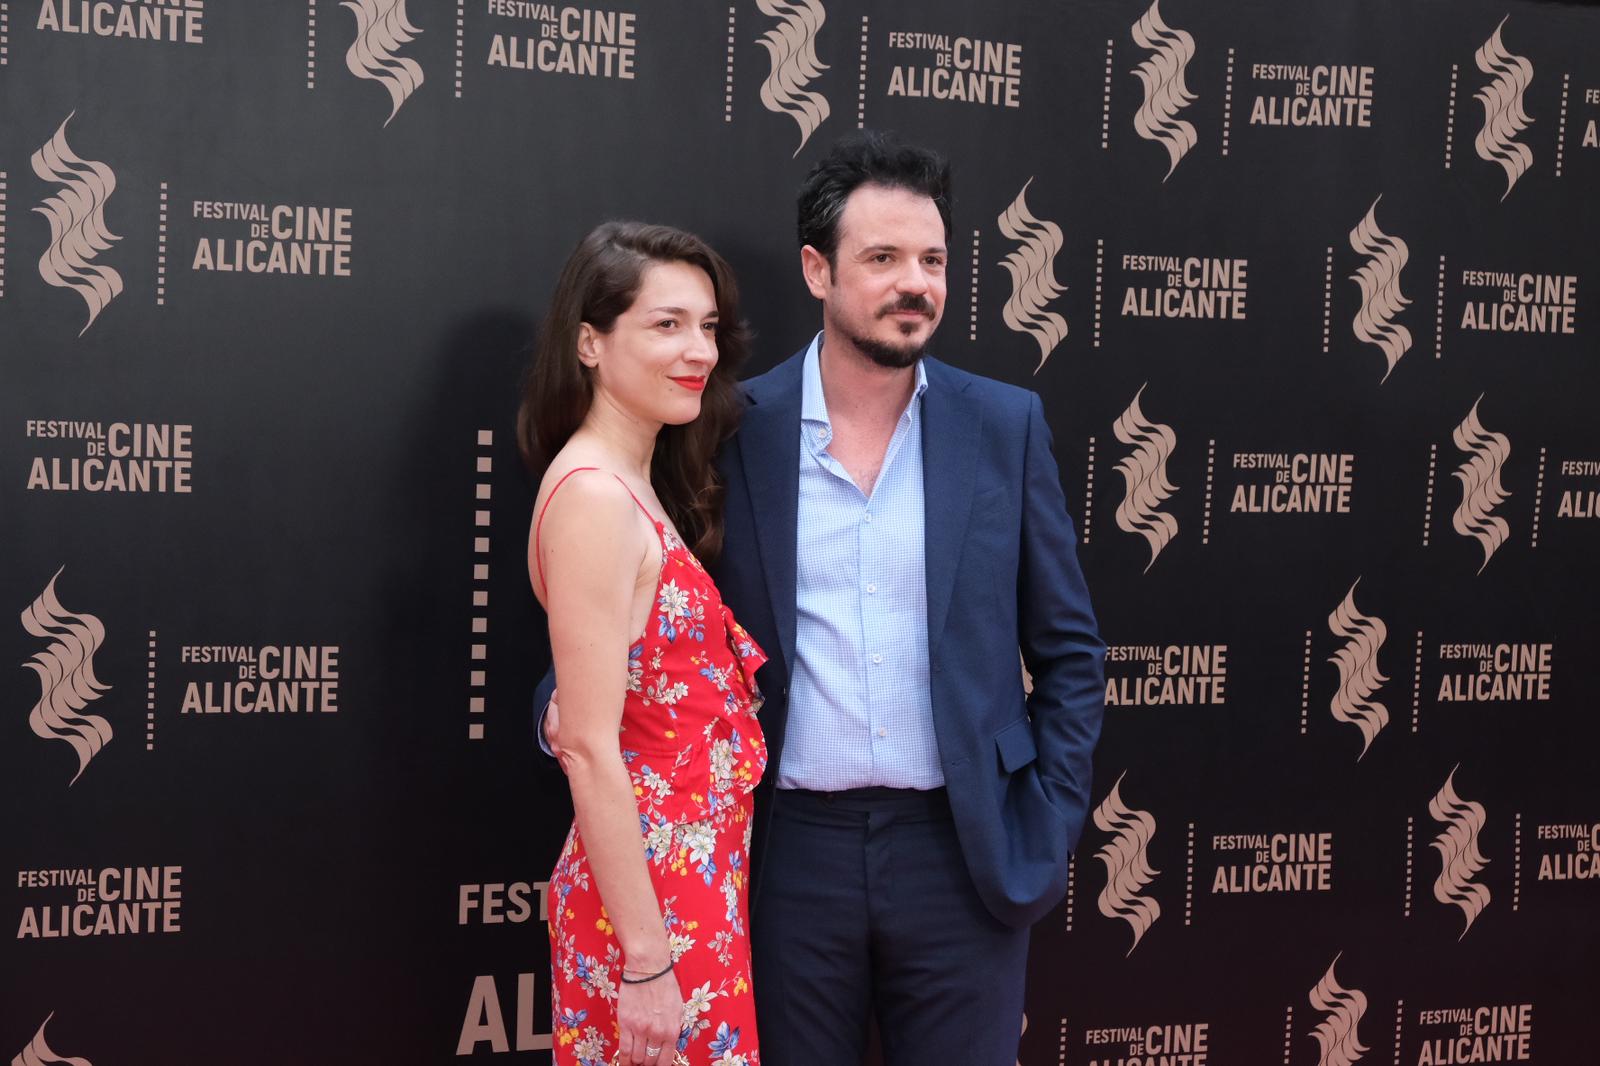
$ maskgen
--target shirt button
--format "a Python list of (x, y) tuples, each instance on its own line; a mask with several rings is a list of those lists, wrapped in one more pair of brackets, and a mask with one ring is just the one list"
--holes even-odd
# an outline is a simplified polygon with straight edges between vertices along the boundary
[(887, 738), (887, 731), (885, 727), (881, 727), (877, 730), (877, 734), (879, 738)]
[(873, 514), (869, 511), (864, 514), (863, 522), (870, 524), (873, 520)]
[(866, 591), (870, 594), (875, 594), (877, 590), (877, 587), (875, 583), (869, 583), (866, 587)]
[(882, 664), (882, 654), (875, 654), (871, 657), (874, 664)]

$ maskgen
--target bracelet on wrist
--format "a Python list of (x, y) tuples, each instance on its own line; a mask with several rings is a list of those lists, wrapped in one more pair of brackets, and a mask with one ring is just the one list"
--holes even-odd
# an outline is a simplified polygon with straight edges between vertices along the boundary
[(631, 978), (627, 976), (630, 971), (624, 966), (620, 979), (623, 984), (642, 984), (651, 982), (665, 976), (673, 970), (675, 964), (669, 959), (665, 968), (653, 973), (645, 973), (641, 971), (631, 971), (637, 973), (643, 973), (645, 975)]

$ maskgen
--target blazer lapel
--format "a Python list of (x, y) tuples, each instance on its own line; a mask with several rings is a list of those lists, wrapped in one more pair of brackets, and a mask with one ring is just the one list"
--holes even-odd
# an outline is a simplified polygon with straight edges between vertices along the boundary
[(786, 673), (792, 673), (796, 635), (797, 527), (800, 432), (802, 351), (767, 374), (750, 390), (751, 402), (740, 429), (742, 463), (756, 519), (758, 545), (772, 610), (778, 632)]
[(981, 408), (966, 392), (967, 382), (933, 359), (926, 360), (928, 386), (922, 401), (923, 422), (922, 436), (925, 519), (925, 566), (930, 660), (935, 656), (945, 627), (974, 492), (974, 476), (981, 429)]

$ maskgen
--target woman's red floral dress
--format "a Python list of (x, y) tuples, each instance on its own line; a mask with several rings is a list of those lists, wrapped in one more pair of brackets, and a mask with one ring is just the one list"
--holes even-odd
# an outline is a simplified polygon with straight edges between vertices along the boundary
[[(630, 650), (620, 743), (637, 800), (644, 853), (669, 934), (675, 976), (686, 1002), (685, 1026), (677, 1048), (695, 1066), (757, 1066), (760, 1062), (750, 972), (747, 875), (752, 824), (752, 792), (766, 767), (766, 748), (756, 716), (761, 700), (754, 674), (766, 656), (736, 622), (706, 571), (681, 541), (657, 521), (663, 556), (655, 607), (642, 637)], [(552, 956), (555, 1062), (564, 1066), (609, 1066), (618, 1048), (616, 1008), (623, 957), (590, 872), (584, 844), (574, 823), (548, 886)]]

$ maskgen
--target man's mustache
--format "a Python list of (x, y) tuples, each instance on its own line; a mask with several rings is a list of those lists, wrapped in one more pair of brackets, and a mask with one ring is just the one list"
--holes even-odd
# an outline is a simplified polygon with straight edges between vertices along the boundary
[(880, 309), (877, 316), (881, 318), (893, 313), (906, 312), (920, 313), (932, 318), (934, 311), (933, 305), (926, 298), (916, 294), (908, 293), (899, 298), (895, 303)]

